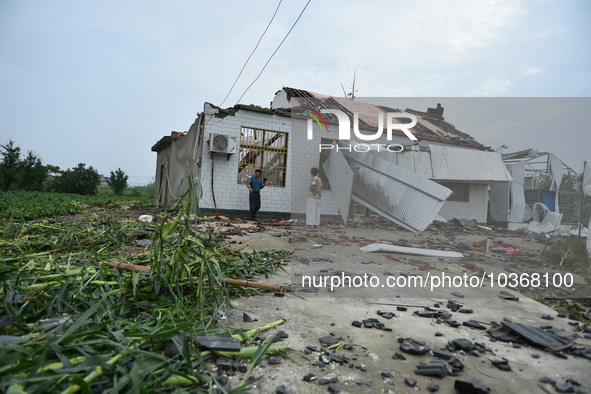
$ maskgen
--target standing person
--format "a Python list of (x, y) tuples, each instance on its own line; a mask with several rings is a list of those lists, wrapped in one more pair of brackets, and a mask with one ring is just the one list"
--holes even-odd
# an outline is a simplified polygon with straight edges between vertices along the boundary
[(247, 185), (249, 192), (249, 203), (250, 211), (249, 218), (252, 220), (256, 220), (256, 215), (259, 210), (261, 206), (260, 190), (266, 186), (267, 178), (261, 179), (261, 175), (262, 173), (260, 169), (256, 169), (254, 176), (251, 177)]
[(309, 229), (317, 227), (320, 225), (320, 212), (319, 205), (322, 192), (322, 182), (319, 176), (319, 169), (314, 167), (315, 168), (311, 168), (311, 173), (312, 179), (309, 187), (307, 207), (306, 218), (306, 224)]

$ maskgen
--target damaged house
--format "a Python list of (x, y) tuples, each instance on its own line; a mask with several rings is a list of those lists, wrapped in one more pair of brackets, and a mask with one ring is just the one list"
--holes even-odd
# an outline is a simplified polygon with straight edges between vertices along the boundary
[[(456, 218), (475, 219), (481, 223), (487, 221), (489, 185), (508, 183), (512, 179), (499, 154), (484, 146), (446, 121), (441, 106), (423, 111), (391, 108), (290, 88), (283, 88), (277, 92), (269, 108), (241, 104), (224, 110), (207, 102), (188, 132), (166, 135), (151, 148), (157, 154), (155, 204), (164, 206), (182, 194), (187, 182), (188, 167), (201, 188), (200, 209), (241, 212), (248, 211), (248, 192), (246, 184), (257, 168), (261, 168), (268, 185), (261, 193), (262, 205), (261, 212), (285, 215), (305, 213), (310, 168), (318, 166), (325, 186), (320, 205), (321, 214), (347, 217), (378, 214), (394, 220), (413, 231), (422, 231), (437, 213), (447, 219)], [(394, 128), (390, 140), (386, 140), (386, 133), (372, 142), (369, 152), (360, 152), (350, 147), (359, 141), (338, 141), (338, 118), (325, 110), (340, 111), (355, 119), (360, 134), (375, 135), (381, 116), (391, 112), (413, 115), (417, 122), (410, 130), (418, 141), (412, 141), (401, 131)], [(363, 187), (332, 185), (330, 179), (340, 179), (344, 162), (350, 166), (346, 171), (359, 179), (375, 178), (373, 182), (387, 198), (377, 200), (365, 181)], [(416, 206), (405, 206), (405, 199), (414, 203), (433, 200), (426, 215)], [(420, 216), (421, 223), (410, 225), (410, 216)], [(398, 193), (397, 184), (406, 188), (402, 194)], [(396, 152), (388, 150), (386, 146), (397, 146)], [(309, 113), (323, 114), (312, 118)]]
[(563, 206), (562, 201), (568, 195), (577, 195), (574, 190), (566, 190), (566, 175), (572, 177), (577, 174), (574, 170), (566, 165), (560, 158), (550, 152), (539, 152), (534, 149), (502, 154), (503, 160), (512, 177), (512, 182), (505, 184), (498, 184), (491, 188), (490, 199), (490, 220), (494, 223), (507, 223), (509, 228), (514, 229), (524, 227), (523, 223), (531, 221), (526, 228), (536, 233), (554, 231), (560, 227), (562, 218), (561, 209), (574, 210), (574, 207)]

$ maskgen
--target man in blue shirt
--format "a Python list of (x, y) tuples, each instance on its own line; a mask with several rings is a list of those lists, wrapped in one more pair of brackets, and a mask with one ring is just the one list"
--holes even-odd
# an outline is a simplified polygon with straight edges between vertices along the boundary
[(256, 214), (259, 210), (261, 205), (260, 190), (266, 186), (267, 179), (265, 178), (261, 181), (261, 169), (256, 169), (254, 176), (251, 177), (247, 185), (249, 192), (249, 198), (250, 214), (249, 216), (251, 220), (256, 220)]

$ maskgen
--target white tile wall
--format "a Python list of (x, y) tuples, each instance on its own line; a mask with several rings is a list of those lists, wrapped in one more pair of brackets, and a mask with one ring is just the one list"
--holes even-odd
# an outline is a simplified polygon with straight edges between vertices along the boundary
[(438, 214), (443, 217), (449, 220), (454, 218), (463, 219), (475, 219), (480, 223), (486, 223), (487, 219), (488, 199), (488, 185), (478, 184), (471, 184), (470, 187), (469, 202), (462, 202), (446, 201), (442, 207)]

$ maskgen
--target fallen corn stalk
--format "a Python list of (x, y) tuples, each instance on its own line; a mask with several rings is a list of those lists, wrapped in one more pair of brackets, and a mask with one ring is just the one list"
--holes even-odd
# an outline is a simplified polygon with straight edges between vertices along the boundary
[[(282, 286), (280, 285), (267, 284), (258, 282), (253, 282), (241, 279), (222, 278), (223, 281), (231, 285), (238, 286), (247, 287), (280, 292), (282, 290)], [(140, 272), (151, 272), (151, 267), (124, 263), (112, 262), (102, 262), (99, 264), (108, 266), (112, 268), (118, 268), (131, 271)]]
[(141, 272), (150, 272), (151, 268), (147, 266), (143, 266), (125, 263), (115, 262), (101, 262), (100, 265), (105, 265), (112, 268), (118, 268), (130, 271)]
[(223, 281), (229, 284), (237, 286), (256, 288), (278, 292), (282, 291), (282, 286), (280, 285), (267, 284), (258, 282), (252, 282), (240, 279), (223, 278)]
[[(258, 349), (260, 347), (256, 346), (254, 347), (249, 347), (243, 348), (237, 352), (217, 351), (216, 353), (220, 354), (227, 357), (231, 357), (235, 355), (243, 358), (248, 359), (252, 358)], [(267, 350), (263, 354), (274, 355), (282, 353), (287, 352), (290, 348), (286, 346), (269, 346)]]

